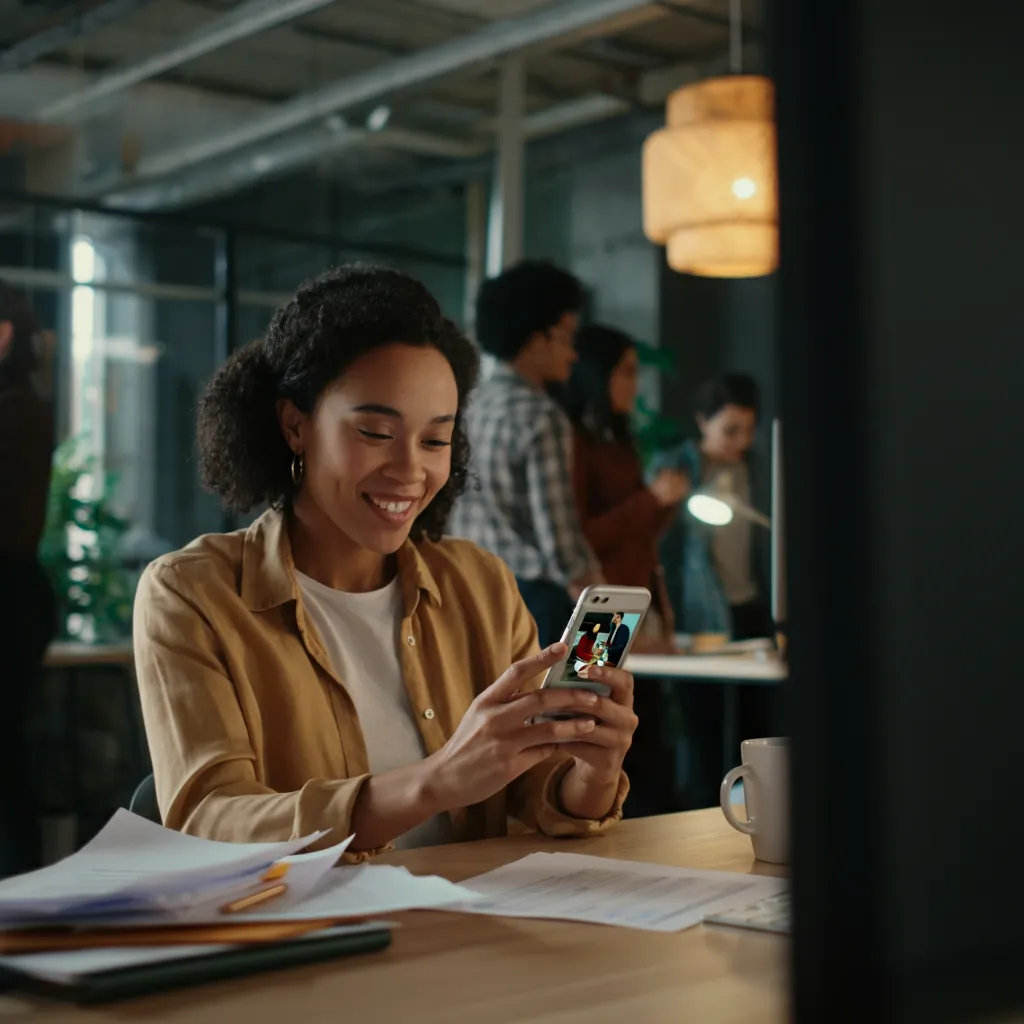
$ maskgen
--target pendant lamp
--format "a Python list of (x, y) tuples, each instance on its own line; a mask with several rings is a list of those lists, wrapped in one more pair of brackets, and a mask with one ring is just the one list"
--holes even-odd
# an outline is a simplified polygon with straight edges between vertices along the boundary
[[(677, 271), (703, 276), (732, 278), (762, 276), (776, 270), (778, 259), (776, 156), (773, 83), (764, 76), (734, 73), (701, 81), (673, 92), (667, 100), (666, 127), (651, 134), (643, 146), (643, 227), (648, 240), (666, 246), (668, 264)], [(740, 55), (738, 2), (732, 19), (733, 68), (738, 70)]]

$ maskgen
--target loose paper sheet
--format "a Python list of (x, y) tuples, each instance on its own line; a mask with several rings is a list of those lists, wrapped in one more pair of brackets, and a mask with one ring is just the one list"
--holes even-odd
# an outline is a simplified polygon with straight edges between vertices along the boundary
[(482, 897), (474, 903), (441, 908), (453, 911), (511, 917), (542, 918), (577, 921), (664, 932), (680, 931), (698, 924), (708, 914), (748, 904), (788, 887), (786, 879), (725, 872), (694, 870), (575, 854), (537, 853), (462, 883)]
[(468, 904), (476, 899), (476, 894), (464, 886), (457, 885), (437, 876), (416, 876), (399, 866), (367, 864), (363, 865), (340, 867), (328, 872), (317, 888), (296, 905), (277, 900), (237, 916), (238, 920), (283, 921), (339, 917), (363, 917), (407, 910), (444, 908), (453, 903)]

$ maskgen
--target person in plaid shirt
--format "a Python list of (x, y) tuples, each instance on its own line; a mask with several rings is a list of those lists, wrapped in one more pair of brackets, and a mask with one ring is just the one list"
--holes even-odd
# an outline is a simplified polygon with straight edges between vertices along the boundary
[(549, 263), (523, 262), (484, 283), (477, 298), (476, 329), (479, 345), (495, 360), (476, 391), (465, 420), (473, 451), (471, 467), (475, 480), (457, 503), (449, 523), (449, 533), (469, 539), (502, 558), (515, 573), (522, 596), (536, 622), (542, 647), (559, 640), (581, 589), (601, 580), (599, 563), (582, 533), (572, 489), (572, 427), (564, 412), (546, 392), (548, 385), (567, 381), (576, 360), (574, 341), (585, 293), (578, 279)]

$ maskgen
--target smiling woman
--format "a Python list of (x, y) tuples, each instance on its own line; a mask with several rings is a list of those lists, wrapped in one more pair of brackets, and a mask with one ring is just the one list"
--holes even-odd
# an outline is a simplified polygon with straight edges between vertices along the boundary
[[(135, 629), (137, 670), (160, 807), (166, 825), (220, 840), (268, 841), (330, 828), (332, 842), (355, 832), (348, 857), (362, 858), (393, 843), (406, 846), (504, 834), (509, 814), (551, 835), (591, 834), (619, 817), (628, 786), (620, 768), (635, 726), (630, 675), (613, 667), (601, 670), (612, 695), (537, 689), (540, 674), (565, 653), (561, 645), (539, 654), (535, 628), (506, 565), (469, 542), (442, 537), (449, 509), (466, 482), (469, 451), (461, 419), (477, 371), (477, 354), (421, 284), (396, 271), (356, 265), (331, 271), (303, 287), (275, 316), (265, 336), (240, 350), (212, 379), (199, 407), (199, 445), (202, 480), (238, 512), (265, 502), (272, 508), (244, 532), (207, 536), (149, 566), (138, 589)], [(585, 712), (587, 719), (533, 724), (539, 712), (567, 708)]]

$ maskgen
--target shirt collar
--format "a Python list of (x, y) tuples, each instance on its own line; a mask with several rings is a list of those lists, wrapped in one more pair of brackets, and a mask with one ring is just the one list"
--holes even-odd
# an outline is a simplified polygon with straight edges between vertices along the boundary
[[(265, 611), (298, 598), (298, 587), (285, 517), (281, 511), (269, 510), (254, 521), (244, 534), (240, 595), (251, 611)], [(420, 593), (427, 593), (437, 605), (441, 604), (440, 592), (435, 579), (416, 544), (407, 539), (397, 553), (398, 572), (402, 583), (403, 601), (408, 615), (415, 609)]]
[(515, 384), (534, 392), (545, 393), (537, 388), (524, 378), (510, 363), (502, 361), (495, 361), (488, 379), (510, 385)]

